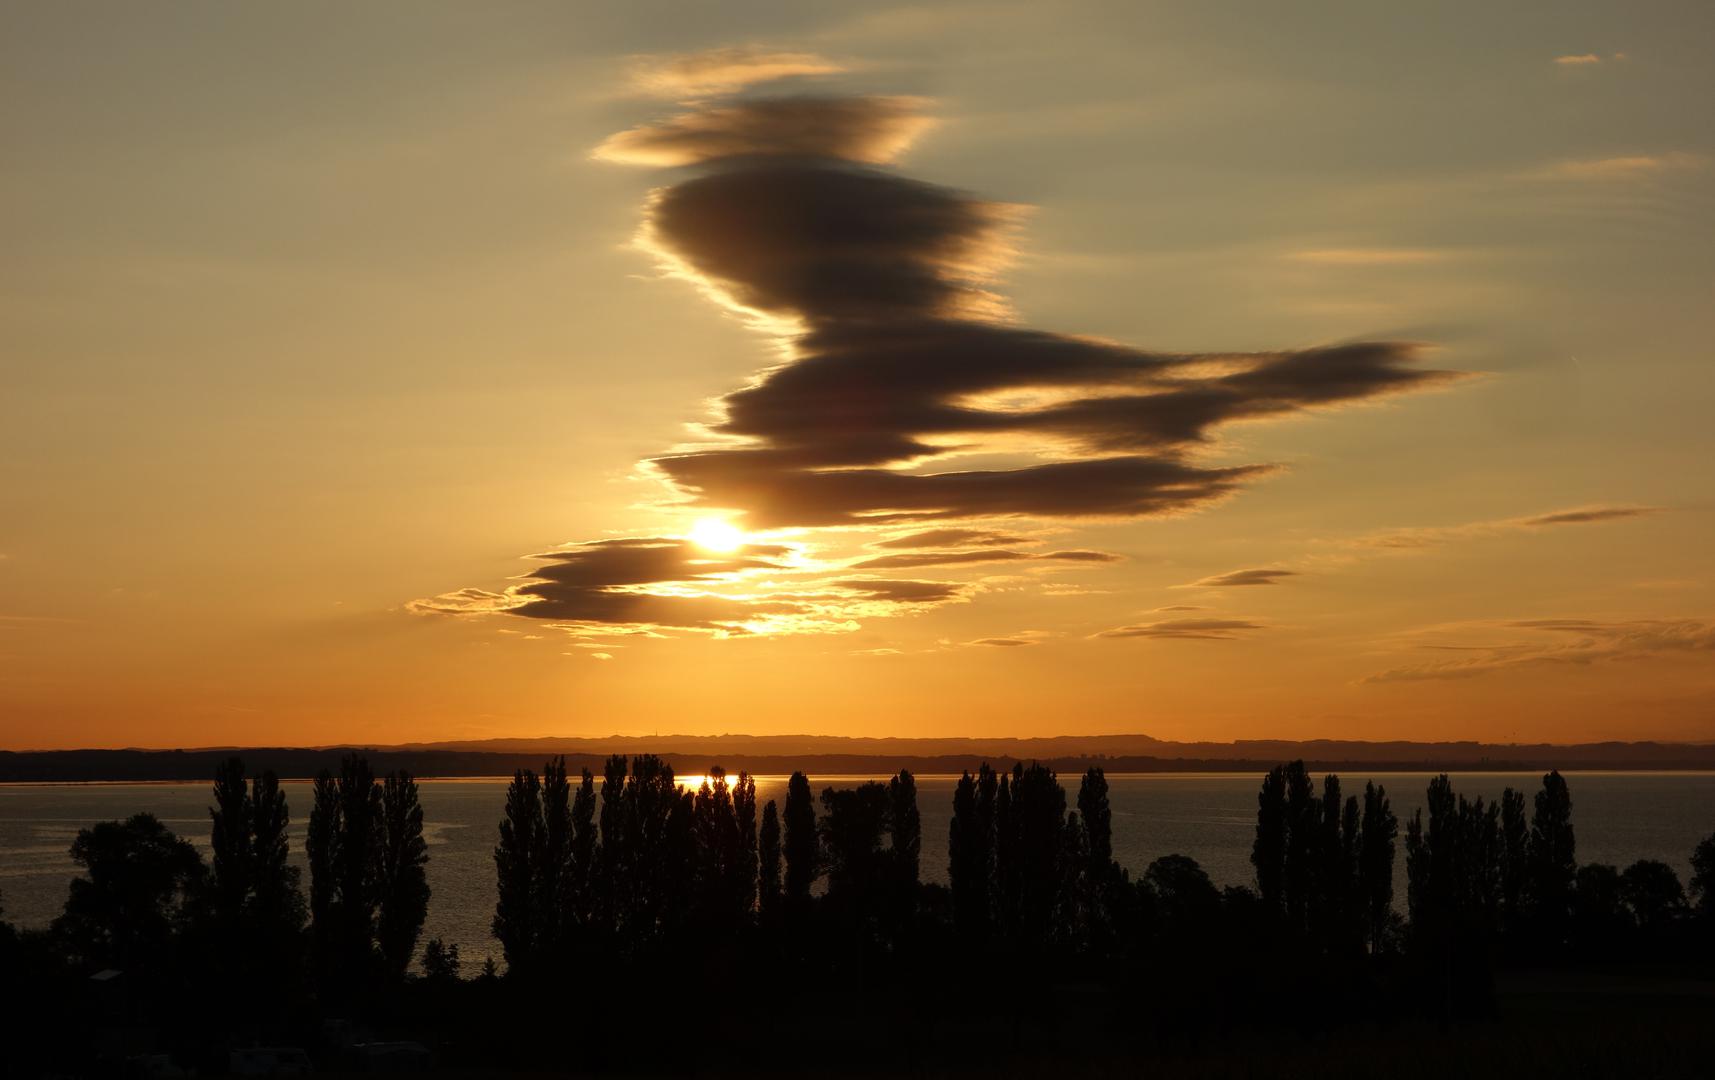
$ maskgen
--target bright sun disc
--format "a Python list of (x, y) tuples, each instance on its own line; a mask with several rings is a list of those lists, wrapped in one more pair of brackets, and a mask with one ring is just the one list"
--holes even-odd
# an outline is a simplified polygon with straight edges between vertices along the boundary
[(735, 551), (744, 543), (745, 535), (738, 527), (723, 519), (707, 518), (695, 522), (689, 532), (689, 539), (698, 546), (707, 550), (720, 553), (729, 553)]

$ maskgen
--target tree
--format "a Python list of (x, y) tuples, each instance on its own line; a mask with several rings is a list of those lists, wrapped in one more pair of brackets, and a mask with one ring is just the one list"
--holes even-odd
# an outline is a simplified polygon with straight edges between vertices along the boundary
[(422, 959), (422, 970), (425, 979), (431, 982), (441, 984), (456, 982), (460, 977), (461, 958), (458, 943), (444, 944), (439, 937), (428, 940), (425, 946)]
[(778, 808), (775, 800), (769, 800), (763, 810), (758, 843), (759, 873), (759, 888), (758, 899), (759, 917), (765, 926), (772, 926), (778, 918), (781, 901), (781, 834)]
[(1624, 904), (1620, 872), (1612, 865), (1591, 863), (1577, 868), (1571, 899), (1571, 933), (1581, 955), (1588, 958), (1606, 958), (1620, 954), (1632, 925), (1629, 912)]
[(887, 883), (882, 840), (888, 821), (889, 793), (887, 786), (871, 781), (850, 789), (825, 788), (821, 796), (823, 812), (820, 822), (820, 842), (826, 858), (829, 903), (853, 924), (880, 916)]
[(325, 768), (315, 778), (312, 795), (312, 807), (306, 835), (306, 854), (310, 871), (310, 914), (318, 949), (318, 960), (325, 960), (332, 941), (332, 909), (335, 887), (333, 864), (334, 837), (338, 826), (339, 808), (337, 787), (331, 774)]
[(1675, 871), (1667, 864), (1654, 860), (1638, 860), (1625, 869), (1620, 878), (1620, 896), (1639, 930), (1648, 938), (1660, 940), (1688, 913), (1688, 907), (1684, 890)]
[(993, 811), (996, 788), (995, 773), (983, 762), (975, 779), (969, 772), (963, 773), (955, 790), (952, 822), (949, 827), (949, 877), (955, 929), (968, 945), (979, 945), (987, 941), (993, 915), (994, 842)]
[(1690, 901), (1699, 918), (1711, 927), (1715, 927), (1715, 833), (1698, 844), (1691, 857), (1692, 875), (1689, 885)]
[(206, 887), (207, 871), (195, 848), (169, 831), (152, 815), (143, 812), (123, 821), (103, 822), (79, 831), (70, 849), (71, 859), (84, 869), (84, 876), (72, 879), (64, 911), (54, 923), (54, 934), (66, 945), (71, 956), (86, 967), (149, 971), (164, 967), (173, 956), (174, 938), (187, 927)]
[(1264, 904), (1274, 912), (1285, 914), (1285, 869), (1287, 838), (1286, 775), (1284, 765), (1274, 767), (1265, 775), (1258, 797), (1257, 822), (1251, 857), (1259, 892)]
[(818, 836), (815, 809), (808, 778), (801, 772), (795, 772), (790, 776), (783, 814), (783, 855), (785, 864), (784, 885), (784, 904), (789, 917), (799, 918), (808, 907), (812, 884), (820, 876)]
[(1155, 859), (1146, 870), (1143, 879), (1153, 894), (1157, 913), (1170, 932), (1200, 934), (1208, 932), (1218, 914), (1222, 896), (1196, 860), (1186, 855), (1172, 854)]
[(1395, 844), (1398, 833), (1398, 821), (1392, 810), (1384, 787), (1366, 782), (1362, 817), (1359, 870), (1366, 922), (1366, 936), (1371, 953), (1382, 952), (1392, 911)]
[(573, 798), (564, 759), (560, 757), (544, 763), (540, 784), (541, 817), (537, 834), (538, 843), (531, 851), (532, 909), (536, 914), (536, 940), (534, 945), (543, 964), (556, 965), (567, 953), (571, 928), (571, 889), (574, 875), (573, 854), (575, 839), (572, 802)]
[(1526, 921), (1525, 906), (1529, 869), (1529, 830), (1525, 812), (1525, 796), (1509, 787), (1503, 790), (1500, 802), (1500, 880), (1502, 928), (1506, 936), (1514, 938), (1522, 931)]
[(1285, 771), (1286, 799), (1286, 836), (1283, 890), (1288, 924), (1295, 932), (1303, 934), (1309, 931), (1315, 890), (1321, 876), (1319, 868), (1320, 830), (1320, 802), (1315, 794), (1313, 782), (1301, 759), (1287, 764)]
[(212, 907), (222, 945), (221, 955), (231, 963), (245, 955), (243, 926), (248, 899), (251, 891), (252, 839), (251, 808), (242, 760), (231, 756), (218, 766), (213, 787), (214, 806), (209, 809), (211, 819)]
[(1035, 762), (1027, 768), (1021, 762), (1013, 767), (1010, 786), (1003, 782), (996, 803), (996, 864), (1000, 885), (999, 895), (1000, 927), (1017, 947), (1031, 952), (1063, 936), (1060, 915), (1066, 877), (1071, 869), (1064, 855), (1066, 797), (1052, 769)]
[(1534, 929), (1539, 943), (1554, 950), (1565, 941), (1577, 870), (1575, 839), (1571, 816), (1572, 805), (1567, 784), (1556, 770), (1543, 776), (1543, 787), (1535, 797), (1527, 854), (1529, 869), (1527, 893)]
[(541, 845), (542, 819), (541, 786), (536, 774), (530, 770), (518, 769), (508, 787), (504, 816), (499, 826), (499, 842), (494, 852), (498, 897), (491, 930), (501, 944), (509, 974), (528, 974), (532, 970), (539, 935), (535, 873), (537, 853)]
[(593, 776), (586, 767), (580, 771), (580, 783), (572, 804), (572, 821), (573, 837), (569, 899), (571, 920), (581, 930), (591, 927), (597, 917), (594, 892), (597, 869), (597, 832), (595, 822), (596, 798)]
[(759, 867), (758, 861), (757, 810), (755, 781), (747, 772), (741, 769), (737, 782), (732, 785), (733, 814), (737, 824), (737, 851), (733, 866), (734, 888), (734, 905), (742, 919), (748, 919), (756, 905)]
[(408, 772), (399, 771), (387, 774), (381, 793), (376, 867), (378, 916), (375, 933), (386, 971), (395, 979), (402, 979), (412, 958), (426, 916), (430, 892), (425, 871), (428, 855), (423, 833), (423, 816), (417, 784)]
[(290, 864), (288, 832), (290, 817), (286, 798), (273, 771), (266, 770), (252, 780), (249, 810), (252, 828), (251, 845), (251, 885), (255, 919), (263, 939), (272, 943), (269, 954), (277, 956), (277, 949), (286, 947), (304, 924), (304, 903), (300, 888), (300, 869)]

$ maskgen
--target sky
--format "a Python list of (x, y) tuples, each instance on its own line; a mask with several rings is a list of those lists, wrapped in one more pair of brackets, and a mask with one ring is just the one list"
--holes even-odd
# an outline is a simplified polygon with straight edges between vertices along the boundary
[(1715, 740), (1715, 377), (1709, 345), (1715, 325), (1715, 9), (1704, 3), (1448, 3), (682, 4), (13, 4), (0, 17), (0, 747), (280, 745), (626, 733), (1016, 736), (1142, 732), (1170, 739)]

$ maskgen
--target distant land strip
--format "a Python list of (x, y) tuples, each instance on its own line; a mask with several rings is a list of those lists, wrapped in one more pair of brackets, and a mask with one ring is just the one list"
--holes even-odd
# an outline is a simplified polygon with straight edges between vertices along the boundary
[(1495, 745), (1472, 743), (1372, 743), (1343, 741), (1199, 743), (1151, 742), (1156, 753), (1114, 753), (1083, 746), (1054, 745), (1061, 740), (969, 740), (984, 747), (915, 746), (966, 740), (874, 740), (895, 745), (856, 752), (817, 752), (809, 745), (771, 754), (705, 738), (616, 739), (598, 749), (603, 740), (508, 740), (505, 750), (424, 747), (208, 748), (189, 750), (101, 749), (0, 752), (0, 782), (151, 782), (208, 780), (225, 757), (241, 756), (250, 772), (270, 770), (283, 779), (308, 779), (323, 770), (337, 771), (340, 757), (355, 749), (365, 754), (377, 771), (405, 770), (421, 778), (507, 777), (520, 768), (539, 769), (547, 757), (564, 755), (569, 769), (587, 768), (599, 777), (608, 753), (656, 753), (681, 776), (701, 776), (711, 765), (763, 776), (802, 771), (811, 776), (886, 775), (904, 768), (921, 775), (958, 774), (987, 762), (996, 768), (1010, 768), (1013, 762), (1039, 760), (1067, 776), (1097, 765), (1112, 773), (1259, 772), (1283, 761), (1301, 758), (1314, 770), (1356, 773), (1572, 770), (1715, 770), (1715, 745), (1617, 742), (1570, 745)]

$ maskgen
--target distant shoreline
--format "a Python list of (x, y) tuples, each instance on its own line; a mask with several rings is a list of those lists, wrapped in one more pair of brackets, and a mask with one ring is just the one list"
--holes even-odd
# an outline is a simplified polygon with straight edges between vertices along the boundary
[(658, 740), (505, 740), (504, 749), (456, 746), (9, 751), (0, 751), (0, 784), (164, 783), (204, 781), (226, 757), (241, 756), (250, 772), (270, 770), (283, 779), (311, 779), (323, 770), (337, 771), (340, 758), (353, 751), (365, 754), (378, 771), (404, 770), (427, 780), (506, 779), (518, 769), (539, 769), (547, 758), (564, 756), (568, 768), (602, 774), (608, 754), (656, 753), (682, 775), (697, 776), (712, 766), (764, 776), (802, 772), (823, 777), (889, 775), (905, 768), (920, 776), (958, 775), (985, 762), (998, 769), (1039, 760), (1065, 775), (1097, 766), (1112, 775), (1260, 773), (1283, 761), (1302, 759), (1313, 771), (1357, 773), (1588, 772), (1662, 773), (1715, 771), (1715, 746), (1659, 743), (1604, 743), (1561, 746), (1332, 741), (1248, 741), (1233, 743), (1169, 743), (1138, 735), (1021, 740), (841, 739), (826, 737), (666, 737)]
[[(1425, 766), (1376, 768), (1363, 763), (1306, 763), (1312, 772), (1354, 772), (1365, 778), (1430, 775), (1443, 771), (1455, 776), (1474, 774), (1536, 776), (1540, 768), (1476, 768), (1465, 766), (1438, 769)], [(210, 779), (203, 777), (137, 780), (129, 779), (15, 780), (0, 779), (0, 788), (122, 787), (205, 785)], [(1150, 777), (1194, 779), (1221, 779), (1250, 776), (1267, 769), (1267, 765), (1249, 769), (1124, 771), (1104, 770), (1109, 779)], [(1601, 775), (1666, 777), (1691, 776), (1715, 776), (1715, 768), (1569, 768), (1558, 770), (1569, 777)], [(435, 776), (412, 774), (418, 783), (508, 783), (513, 774)], [(868, 781), (893, 775), (887, 770), (847, 773), (810, 772), (812, 781)], [(961, 774), (956, 772), (912, 772), (918, 780), (957, 780)], [(750, 772), (755, 779), (785, 780), (789, 772)], [(307, 776), (280, 776), (281, 783), (312, 783), (315, 777)], [(701, 771), (692, 770), (676, 773), (681, 780), (700, 777)]]

